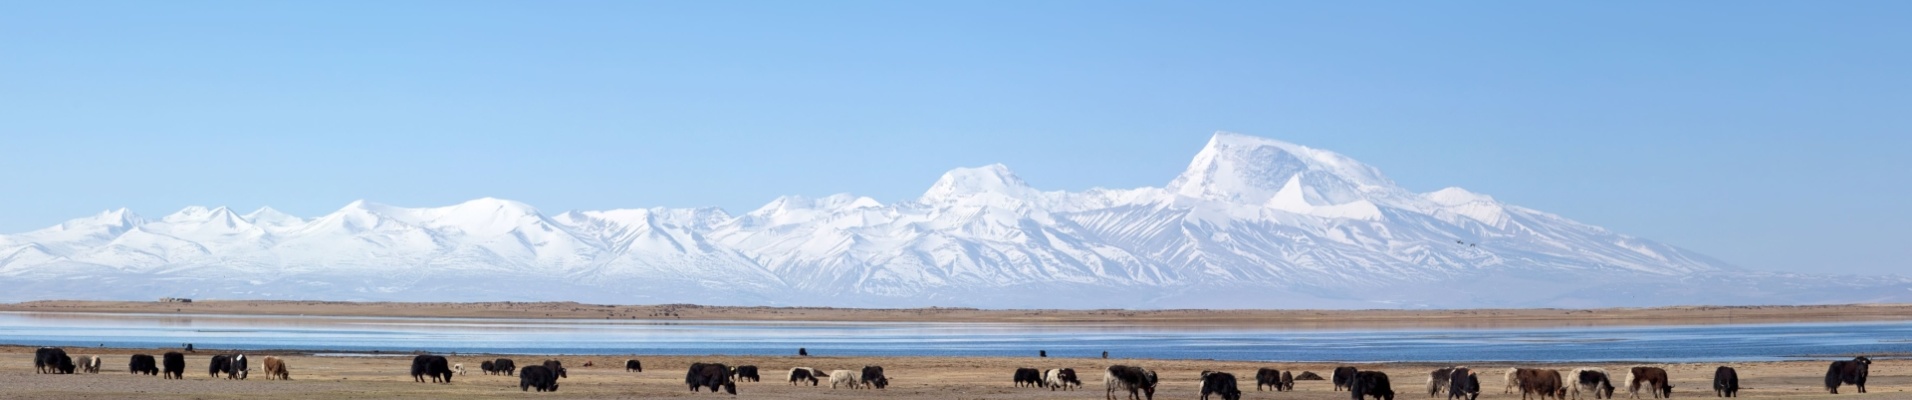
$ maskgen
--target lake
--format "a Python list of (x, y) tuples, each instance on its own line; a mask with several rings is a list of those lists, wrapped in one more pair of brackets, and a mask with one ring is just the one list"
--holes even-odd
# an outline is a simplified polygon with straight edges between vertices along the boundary
[(800, 346), (819, 356), (1031, 356), (1044, 349), (1053, 357), (1099, 357), (1102, 350), (1123, 358), (1379, 362), (1555, 361), (1560, 362), (1627, 361), (1675, 362), (1781, 360), (1799, 358), (1831, 358), (1842, 355), (1912, 353), (1912, 322), (1817, 323), (1729, 325), (1450, 329), (1359, 329), (1337, 330), (1223, 327), (1146, 327), (1087, 324), (701, 321), (417, 318), (127, 314), (0, 312), (0, 343), (33, 346), (177, 347), (189, 342), (200, 348), (253, 350), (272, 349), (358, 353), (411, 351), (519, 354), (793, 355)]

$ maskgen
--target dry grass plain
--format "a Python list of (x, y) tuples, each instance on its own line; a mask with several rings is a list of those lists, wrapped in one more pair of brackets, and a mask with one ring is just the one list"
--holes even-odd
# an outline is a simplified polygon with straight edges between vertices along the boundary
[[(1155, 369), (1163, 378), (1157, 399), (1198, 399), (1197, 375), (1204, 369), (1234, 372), (1244, 382), (1245, 399), (1348, 399), (1346, 392), (1334, 392), (1326, 381), (1299, 381), (1294, 392), (1255, 392), (1252, 387), (1253, 372), (1263, 366), (1325, 374), (1334, 365), (1321, 363), (1262, 363), (1192, 360), (1156, 360), (1041, 358), (943, 357), (568, 356), (506, 356), (525, 366), (551, 357), (565, 362), (570, 374), (557, 393), (520, 392), (515, 377), (481, 375), (475, 366), (493, 355), (448, 355), (453, 362), (465, 364), (471, 372), (449, 384), (413, 383), (407, 373), (410, 356), (370, 357), (315, 356), (307, 353), (248, 353), (255, 361), (268, 354), (286, 358), (292, 381), (265, 380), (261, 372), (242, 382), (208, 378), (204, 368), (213, 351), (203, 350), (189, 355), (186, 380), (176, 381), (126, 373), (126, 360), (135, 352), (159, 355), (161, 350), (67, 348), (71, 355), (103, 355), (107, 361), (100, 374), (38, 375), (32, 369), (32, 347), (0, 346), (0, 398), (97, 399), (325, 399), (422, 398), (490, 399), (524, 398), (642, 399), (647, 398), (726, 398), (730, 395), (690, 392), (682, 382), (683, 372), (691, 362), (719, 362), (731, 365), (756, 365), (765, 371), (765, 381), (740, 383), (737, 398), (827, 399), (1102, 399), (1099, 370), (1115, 362)], [(1905, 390), (1912, 386), (1903, 361), (1880, 359), (1873, 365), (1868, 394), (1827, 395), (1820, 387), (1826, 363), (1818, 361), (1727, 363), (1741, 371), (1744, 397), (1783, 399), (1845, 398), (1912, 398)], [(823, 369), (854, 369), (866, 365), (883, 365), (893, 384), (885, 390), (830, 389), (826, 380), (821, 386), (792, 386), (782, 379), (788, 367), (805, 366)], [(1013, 387), (1009, 378), (1017, 367), (1052, 368), (1070, 367), (1084, 372), (1086, 387), (1075, 392)], [(1401, 399), (1427, 398), (1423, 388), (1426, 371), (1438, 366), (1423, 364), (1364, 364), (1357, 367), (1388, 372)], [(1711, 397), (1710, 380), (1714, 364), (1662, 364), (1673, 376), (1678, 398)], [(1469, 365), (1482, 371), (1483, 399), (1515, 399), (1521, 396), (1502, 394), (1500, 372), (1510, 364)], [(641, 373), (624, 372), (622, 360), (639, 358), (647, 369)], [(1522, 365), (1565, 370), (1583, 365)], [(1591, 364), (1616, 371), (1628, 365)], [(597, 367), (582, 367), (587, 360)]]
[[(204, 349), (188, 357), (187, 380), (174, 381), (125, 373), (130, 353), (160, 354), (166, 350), (67, 348), (71, 355), (102, 355), (107, 358), (101, 374), (38, 375), (32, 371), (32, 347), (0, 346), (0, 398), (113, 399), (173, 399), (586, 398), (590, 399), (723, 398), (731, 396), (690, 392), (682, 381), (682, 372), (693, 361), (760, 366), (767, 380), (740, 384), (738, 397), (792, 399), (1103, 399), (1099, 370), (1114, 363), (1137, 365), (1158, 371), (1163, 379), (1157, 398), (1197, 399), (1199, 370), (1227, 370), (1242, 379), (1246, 399), (1348, 399), (1324, 381), (1298, 381), (1295, 392), (1253, 392), (1252, 375), (1258, 367), (1311, 371), (1325, 375), (1334, 365), (1322, 363), (1264, 363), (1200, 360), (967, 357), (623, 356), (508, 356), (523, 366), (551, 359), (561, 359), (571, 372), (557, 393), (520, 392), (515, 377), (481, 375), (476, 365), (497, 355), (447, 355), (471, 371), (450, 384), (413, 383), (407, 374), (410, 354), (387, 357), (338, 357), (299, 352), (253, 352), (254, 360), (270, 354), (286, 358), (294, 380), (273, 382), (258, 374), (243, 382), (209, 378), (204, 371), (212, 350)], [(637, 319), (1081, 323), (1152, 325), (1238, 325), (1295, 328), (1431, 327), (1485, 328), (1550, 326), (1669, 325), (1780, 322), (1882, 321), (1912, 319), (1912, 305), (1621, 308), (1585, 310), (1549, 309), (1475, 310), (1040, 310), (783, 308), (676, 305), (620, 306), (571, 303), (363, 303), (295, 301), (203, 301), (191, 303), (40, 301), (0, 305), (0, 311), (409, 317)], [(1827, 395), (1821, 387), (1825, 361), (1728, 363), (1741, 371), (1744, 397), (1786, 399), (1837, 398), (1911, 398), (1912, 379), (1903, 360), (1875, 356), (1868, 394)], [(792, 386), (782, 380), (787, 368), (854, 369), (865, 365), (883, 365), (893, 382), (887, 390), (832, 389), (827, 386)], [(1018, 367), (1078, 369), (1088, 386), (1075, 392), (1013, 387), (1009, 378)], [(1401, 399), (1427, 398), (1423, 389), (1426, 372), (1438, 365), (1404, 363), (1358, 365), (1390, 374)], [(1711, 397), (1710, 380), (1714, 364), (1663, 364), (1673, 376), (1679, 398)], [(1483, 399), (1520, 399), (1519, 394), (1502, 394), (1500, 372), (1512, 364), (1469, 365), (1482, 372)], [(631, 357), (644, 361), (645, 373), (624, 372), (621, 362)], [(1588, 365), (1521, 365), (1565, 370)], [(1589, 364), (1618, 372), (1628, 364)]]

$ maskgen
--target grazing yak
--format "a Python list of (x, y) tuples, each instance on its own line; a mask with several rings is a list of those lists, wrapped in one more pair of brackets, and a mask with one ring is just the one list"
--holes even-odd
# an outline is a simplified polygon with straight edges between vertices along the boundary
[(865, 386), (872, 387), (879, 389), (884, 389), (888, 386), (889, 381), (884, 373), (883, 367), (879, 366), (865, 366), (859, 375), (862, 382)]
[(1606, 371), (1600, 368), (1580, 368), (1572, 370), (1565, 378), (1571, 394), (1574, 399), (1579, 399), (1581, 391), (1587, 391), (1594, 399), (1611, 399), (1615, 390)]
[(546, 367), (541, 365), (526, 366), (517, 374), (520, 379), (520, 385), (521, 391), (529, 391), (534, 388), (538, 392), (553, 392), (557, 391), (559, 386), (557, 374), (553, 371)]
[(94, 374), (99, 373), (102, 361), (100, 356), (92, 355), (81, 356), (78, 366), (80, 372)]
[(1657, 367), (1632, 367), (1626, 378), (1630, 395), (1630, 398), (1639, 398), (1638, 391), (1642, 386), (1646, 386), (1654, 398), (1671, 398), (1672, 386), (1665, 370)]
[(483, 374), (489, 375), (493, 375), (498, 372), (494, 362), (488, 360), (480, 362), (480, 369)]
[(1542, 398), (1564, 399), (1567, 392), (1564, 382), (1559, 371), (1550, 369), (1518, 369), (1516, 376), (1519, 382), (1523, 400), (1532, 395)]
[(228, 373), (232, 370), (231, 360), (230, 355), (215, 355), (210, 358), (208, 368), (209, 376), (216, 378), (221, 374)]
[(467, 374), (465, 366), (461, 363), (457, 363), (452, 365), (452, 371), (457, 375), (462, 376)]
[(500, 358), (493, 361), (494, 369), (496, 373), (509, 376), (516, 374), (517, 368), (513, 360), (505, 358)]
[(788, 374), (788, 380), (793, 386), (797, 386), (803, 381), (807, 381), (813, 386), (817, 386), (819, 382), (819, 378), (826, 376), (820, 371), (813, 368), (805, 367), (795, 367), (790, 370)]
[(1264, 387), (1270, 387), (1277, 391), (1281, 391), (1281, 386), (1280, 382), (1281, 376), (1281, 371), (1271, 368), (1264, 368), (1258, 369), (1256, 376), (1257, 391), (1262, 391)]
[(1082, 383), (1078, 378), (1075, 371), (1071, 368), (1064, 368), (1060, 369), (1050, 369), (1044, 372), (1044, 384), (1052, 391), (1057, 389), (1070, 390), (1081, 387)]
[(1379, 400), (1393, 400), (1395, 394), (1391, 387), (1388, 376), (1384, 373), (1376, 371), (1358, 371), (1351, 375), (1349, 389), (1352, 400), (1362, 400), (1366, 397), (1372, 397)]
[(1139, 367), (1120, 365), (1111, 365), (1105, 373), (1106, 396), (1108, 400), (1115, 400), (1114, 392), (1118, 389), (1127, 390), (1130, 400), (1151, 400), (1157, 384), (1159, 380), (1155, 372)]
[(1856, 386), (1859, 393), (1866, 393), (1865, 383), (1869, 374), (1869, 366), (1871, 362), (1868, 357), (1857, 357), (1852, 360), (1832, 362), (1825, 377), (1825, 388), (1832, 394), (1838, 394), (1837, 389), (1842, 383)]
[(625, 361), (625, 367), (627, 372), (642, 372), (642, 366), (640, 361), (635, 359), (630, 359)]
[(133, 374), (138, 374), (157, 375), (159, 371), (155, 357), (148, 354), (136, 354), (131, 356), (128, 368), (129, 372)]
[(417, 383), (423, 383), (428, 375), (433, 383), (450, 383), (452, 379), (452, 373), (447, 359), (443, 356), (429, 355), (419, 355), (414, 357), (410, 373)]
[(286, 366), (284, 361), (280, 358), (272, 356), (268, 356), (262, 359), (262, 364), (265, 371), (267, 379), (290, 380), (289, 371)]
[(244, 354), (233, 354), (228, 357), (229, 363), (227, 373), (227, 379), (235, 379), (242, 380), (246, 379), (249, 373), (249, 360)]
[(1294, 376), (1294, 380), (1324, 380), (1326, 379), (1317, 374), (1310, 371), (1303, 371), (1303, 372)]
[(183, 379), (183, 373), (185, 369), (185, 359), (183, 353), (177, 352), (167, 352), (162, 355), (162, 365), (163, 369), (162, 374), (166, 379)]
[(567, 369), (563, 367), (561, 362), (558, 360), (547, 360), (542, 365), (555, 373), (560, 378), (568, 378)]
[(61, 348), (43, 347), (36, 350), (34, 362), (36, 367), (36, 372), (46, 374), (72, 374), (77, 368), (70, 356)]
[(1716, 369), (1713, 385), (1716, 393), (1716, 397), (1737, 397), (1736, 394), (1739, 388), (1738, 378), (1736, 370), (1730, 367), (1725, 366), (1721, 366)]
[(1472, 371), (1463, 367), (1454, 369), (1450, 374), (1450, 381), (1447, 387), (1449, 400), (1463, 399), (1466, 400), (1474, 400), (1478, 397), (1480, 390), (1479, 382), (1476, 374)]
[(858, 388), (861, 383), (861, 379), (857, 371), (845, 370), (832, 370), (829, 374), (829, 379), (834, 390), (840, 383), (852, 389)]
[(760, 382), (760, 378), (757, 367), (753, 365), (742, 365), (734, 368), (732, 375), (733, 379), (740, 382), (746, 379), (752, 382)]
[(1426, 382), (1426, 388), (1427, 392), (1430, 397), (1445, 392), (1451, 380), (1451, 374), (1458, 368), (1454, 367), (1442, 368), (1431, 371)]
[[(1292, 371), (1284, 371), (1281, 373), (1280, 380), (1281, 386), (1279, 390), (1282, 391), (1292, 391), (1294, 388), (1294, 382), (1296, 378), (1290, 373)], [(1318, 376), (1315, 380), (1319, 380)]]
[(1330, 380), (1333, 383), (1335, 392), (1348, 389), (1352, 382), (1353, 376), (1359, 372), (1355, 367), (1347, 366), (1335, 368), (1331, 373)]
[(735, 382), (730, 379), (731, 369), (722, 364), (706, 363), (693, 363), (687, 371), (685, 381), (691, 391), (696, 392), (702, 387), (707, 387), (711, 393), (717, 393), (720, 387), (729, 394), (736, 395)]
[(1210, 394), (1219, 394), (1222, 400), (1240, 400), (1241, 392), (1237, 386), (1237, 380), (1232, 374), (1225, 372), (1204, 372), (1201, 378), (1201, 400), (1208, 400)]
[(1013, 375), (1014, 387), (1043, 387), (1042, 372), (1034, 368), (1017, 368)]

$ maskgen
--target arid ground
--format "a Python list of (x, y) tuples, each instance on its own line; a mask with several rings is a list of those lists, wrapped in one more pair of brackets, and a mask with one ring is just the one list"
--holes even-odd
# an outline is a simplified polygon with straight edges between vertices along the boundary
[[(130, 353), (160, 354), (169, 349), (67, 348), (72, 356), (101, 355), (107, 360), (100, 375), (38, 375), (32, 369), (32, 347), (0, 346), (0, 398), (115, 399), (258, 399), (477, 398), (603, 398), (730, 397), (689, 391), (682, 381), (684, 369), (693, 361), (760, 366), (765, 381), (740, 383), (738, 397), (812, 399), (896, 398), (901, 399), (1103, 399), (1100, 370), (1112, 364), (1138, 365), (1158, 371), (1163, 380), (1156, 398), (1198, 399), (1198, 375), (1203, 369), (1236, 373), (1248, 399), (1348, 399), (1325, 381), (1299, 381), (1294, 392), (1256, 392), (1251, 378), (1258, 367), (1327, 373), (1334, 365), (1322, 363), (1266, 363), (1189, 360), (962, 357), (626, 356), (510, 355), (521, 367), (550, 359), (562, 359), (570, 374), (557, 393), (520, 392), (517, 377), (481, 375), (478, 363), (499, 355), (446, 355), (470, 371), (449, 384), (414, 383), (407, 374), (411, 354), (338, 356), (305, 352), (249, 353), (255, 361), (269, 354), (286, 358), (294, 380), (272, 382), (257, 371), (246, 381), (211, 379), (206, 373), (207, 359), (219, 351), (205, 348), (188, 356), (187, 379), (179, 382), (125, 372)], [(205, 301), (189, 303), (44, 301), (0, 305), (0, 311), (512, 318), (1000, 322), (1242, 325), (1337, 328), (1360, 327), (1480, 327), (1711, 324), (1730, 323), (1912, 320), (1912, 305), (1785, 306), (1767, 307), (1678, 307), (1637, 309), (1411, 310), (1316, 311), (1312, 310), (1026, 310), (713, 307), (685, 305), (609, 306), (568, 303), (362, 303), (281, 301)], [(1724, 363), (1739, 368), (1745, 398), (1829, 398), (1822, 388), (1825, 361)], [(783, 379), (791, 366), (852, 370), (865, 365), (883, 365), (893, 383), (887, 390), (859, 390), (790, 385)], [(1845, 387), (1837, 398), (1912, 398), (1908, 361), (1878, 356), (1873, 365), (1867, 396)], [(1076, 392), (1013, 387), (1010, 376), (1018, 367), (1078, 369), (1087, 385)], [(1402, 399), (1425, 398), (1425, 374), (1439, 364), (1359, 364), (1358, 368), (1387, 372)], [(1673, 376), (1678, 398), (1709, 397), (1712, 370), (1721, 363), (1663, 364)], [(1502, 373), (1510, 364), (1468, 365), (1482, 372), (1483, 399), (1519, 399), (1519, 394), (1502, 394)], [(623, 359), (642, 359), (645, 373), (624, 372)], [(1592, 364), (1620, 375), (1626, 364)], [(1520, 365), (1566, 370), (1588, 365)]]
[[(103, 355), (107, 361), (100, 375), (35, 375), (31, 362), (33, 347), (0, 347), (0, 397), (64, 399), (259, 399), (464, 398), (726, 398), (730, 395), (690, 392), (683, 383), (684, 370), (691, 362), (718, 362), (733, 365), (756, 365), (764, 371), (765, 381), (740, 383), (738, 398), (847, 399), (1090, 399), (1104, 396), (1099, 370), (1116, 363), (1143, 366), (1157, 371), (1163, 379), (1156, 397), (1166, 399), (1199, 398), (1197, 377), (1202, 370), (1229, 371), (1241, 378), (1246, 399), (1347, 399), (1347, 392), (1334, 392), (1326, 381), (1298, 381), (1294, 392), (1255, 392), (1251, 379), (1257, 367), (1316, 372), (1325, 376), (1333, 365), (1318, 363), (1264, 363), (1181, 360), (1070, 359), (1064, 358), (863, 357), (506, 356), (525, 366), (551, 357), (562, 361), (570, 372), (557, 393), (520, 392), (517, 377), (482, 375), (476, 368), (480, 361), (499, 357), (487, 355), (449, 355), (470, 370), (449, 384), (413, 383), (408, 375), (409, 355), (382, 357), (315, 356), (303, 353), (248, 353), (255, 361), (268, 354), (286, 358), (293, 381), (268, 381), (258, 370), (245, 382), (209, 378), (204, 368), (214, 351), (203, 349), (188, 356), (187, 380), (175, 381), (126, 373), (127, 356), (136, 352), (158, 355), (162, 350), (67, 348), (72, 355)], [(1829, 398), (1820, 386), (1826, 363), (1819, 361), (1729, 363), (1740, 371), (1744, 398)], [(820, 386), (792, 386), (783, 380), (788, 367), (807, 366), (822, 369), (854, 369), (866, 365), (883, 365), (893, 384), (884, 390), (831, 389), (826, 381)], [(1075, 392), (1013, 387), (1010, 377), (1017, 367), (1050, 368), (1071, 367), (1083, 372), (1085, 387)], [(1838, 398), (1912, 398), (1906, 391), (1912, 383), (1901, 360), (1877, 360), (1873, 366), (1868, 395), (1842, 394)], [(1393, 378), (1393, 387), (1403, 399), (1425, 398), (1425, 373), (1438, 366), (1422, 364), (1360, 364), (1358, 368), (1384, 371)], [(1711, 397), (1710, 380), (1715, 364), (1663, 364), (1673, 377), (1679, 398)], [(1519, 394), (1503, 395), (1501, 373), (1509, 364), (1469, 365), (1482, 372), (1483, 399), (1519, 398)], [(623, 359), (640, 358), (646, 369), (641, 373), (623, 371)], [(1565, 370), (1583, 365), (1524, 365)], [(1627, 365), (1596, 365), (1616, 372)]]

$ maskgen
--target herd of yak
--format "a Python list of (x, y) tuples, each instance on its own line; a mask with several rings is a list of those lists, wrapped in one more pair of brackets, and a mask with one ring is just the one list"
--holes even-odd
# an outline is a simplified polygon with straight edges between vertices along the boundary
[[(487, 375), (515, 375), (520, 378), (521, 391), (556, 392), (559, 378), (568, 378), (566, 369), (559, 360), (548, 360), (539, 365), (517, 367), (515, 361), (507, 358), (480, 362), (480, 370)], [(705, 388), (716, 394), (720, 389), (729, 394), (736, 394), (736, 382), (742, 380), (756, 382), (761, 380), (756, 366), (745, 365), (732, 367), (714, 363), (694, 363), (688, 369), (685, 381), (692, 392)], [(828, 379), (833, 387), (885, 389), (889, 383), (882, 366), (866, 366), (859, 370), (834, 370), (828, 373), (812, 368), (802, 367), (790, 369), (789, 380), (793, 385), (806, 381), (815, 387), (821, 379)], [(61, 348), (42, 347), (36, 350), (34, 361), (37, 374), (98, 373), (102, 359), (97, 356), (82, 356), (78, 364)], [(453, 364), (443, 355), (418, 355), (413, 357), (410, 373), (415, 382), (451, 383), (454, 375), (466, 374), (464, 364)], [(167, 379), (182, 379), (186, 367), (185, 354), (178, 352), (163, 353), (163, 363), (148, 354), (132, 354), (128, 370), (134, 374), (162, 375)], [(213, 355), (208, 364), (209, 374), (215, 378), (246, 380), (250, 369), (247, 355), (235, 354)], [(262, 364), (269, 379), (291, 379), (285, 363), (280, 357), (263, 357)], [(624, 363), (627, 371), (642, 372), (642, 363), (632, 358)]]
[[(1606, 371), (1600, 368), (1574, 368), (1563, 377), (1559, 370), (1511, 368), (1505, 371), (1503, 393), (1521, 392), (1523, 400), (1533, 397), (1562, 400), (1580, 398), (1583, 392), (1596, 399), (1613, 399), (1615, 388)], [(1377, 399), (1392, 400), (1395, 394), (1385, 372), (1361, 371), (1354, 367), (1344, 366), (1333, 369), (1330, 379), (1336, 391), (1348, 390), (1353, 400)], [(1447, 395), (1448, 399), (1476, 400), (1481, 390), (1478, 374), (1465, 367), (1450, 367), (1429, 372), (1425, 388), (1429, 396)], [(1155, 376), (1152, 372), (1124, 366), (1113, 366), (1105, 376), (1108, 388), (1108, 400), (1114, 400), (1117, 389), (1128, 390), (1131, 399), (1152, 399)], [(1672, 398), (1673, 387), (1666, 371), (1662, 367), (1630, 367), (1622, 382), (1627, 386), (1630, 398), (1640, 398), (1640, 390), (1645, 388), (1652, 398)], [(1825, 377), (1825, 389), (1835, 395), (1842, 384), (1855, 385), (1859, 393), (1864, 393), (1871, 362), (1866, 356), (1831, 362)], [(1224, 400), (1239, 400), (1241, 394), (1231, 373), (1204, 370), (1201, 374), (1201, 399), (1206, 400), (1213, 394)], [(1740, 386), (1737, 372), (1733, 367), (1721, 366), (1715, 369), (1713, 387), (1716, 397), (1736, 397)], [(1289, 372), (1262, 367), (1256, 378), (1258, 391), (1266, 387), (1279, 391), (1292, 390), (1294, 378)], [(1303, 372), (1303, 377), (1311, 377), (1312, 373)], [(1019, 382), (1023, 374), (1020, 370), (1017, 375)]]
[[(1506, 369), (1504, 394), (1518, 390), (1526, 400), (1531, 396), (1556, 399), (1580, 398), (1582, 392), (1596, 399), (1612, 399), (1616, 387), (1605, 370), (1598, 368), (1578, 368), (1563, 375), (1559, 370), (1514, 368)], [(568, 378), (565, 367), (557, 359), (519, 369), (512, 359), (501, 358), (480, 363), (481, 372), (490, 375), (518, 375), (522, 391), (556, 392), (559, 378)], [(833, 370), (828, 372), (808, 367), (790, 368), (787, 378), (790, 384), (816, 386), (826, 378), (833, 387), (885, 389), (889, 382), (881, 366), (866, 366), (859, 370)], [(732, 367), (714, 363), (692, 363), (684, 381), (694, 393), (704, 388), (736, 395), (736, 383), (741, 380), (761, 381), (756, 366), (745, 365)], [(1395, 394), (1386, 373), (1345, 366), (1335, 368), (1329, 378), (1336, 391), (1348, 390), (1354, 400), (1376, 399), (1392, 400)], [(1127, 392), (1129, 400), (1152, 400), (1158, 380), (1156, 372), (1136, 366), (1113, 365), (1104, 372), (1107, 400), (1115, 400), (1117, 391)], [(1476, 400), (1481, 390), (1477, 371), (1464, 367), (1440, 368), (1429, 373), (1425, 389), (1430, 396), (1446, 394), (1448, 399)], [(102, 359), (97, 356), (82, 356), (77, 362), (61, 348), (38, 348), (33, 359), (37, 373), (50, 374), (98, 373)], [(1673, 389), (1666, 370), (1655, 367), (1630, 367), (1622, 381), (1632, 398), (1638, 398), (1642, 388), (1654, 398), (1671, 398)], [(1083, 385), (1072, 368), (1050, 369), (1018, 368), (1013, 377), (1015, 385), (1071, 391)], [(1836, 395), (1841, 384), (1853, 385), (1863, 394), (1871, 360), (1865, 357), (1832, 362), (1825, 376), (1825, 389)], [(185, 356), (178, 352), (166, 352), (159, 360), (148, 354), (132, 354), (128, 366), (132, 374), (161, 375), (168, 379), (183, 379)], [(464, 364), (451, 364), (443, 355), (415, 355), (410, 371), (415, 382), (450, 382), (454, 374), (465, 374)], [(1217, 395), (1223, 400), (1239, 400), (1241, 395), (1235, 376), (1227, 372), (1203, 371), (1200, 376), (1201, 400)], [(248, 356), (238, 353), (211, 356), (207, 371), (213, 378), (245, 379), (250, 371)], [(1256, 374), (1256, 390), (1292, 391), (1296, 380), (1324, 379), (1308, 371), (1295, 376), (1291, 372), (1262, 367)], [(1715, 371), (1713, 386), (1716, 397), (1735, 397), (1740, 387), (1736, 369), (1720, 365)], [(283, 359), (267, 356), (260, 361), (268, 379), (291, 379)], [(642, 372), (641, 361), (633, 359), (625, 362), (626, 371)]]

